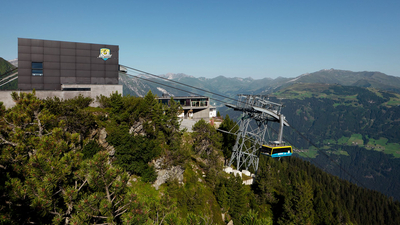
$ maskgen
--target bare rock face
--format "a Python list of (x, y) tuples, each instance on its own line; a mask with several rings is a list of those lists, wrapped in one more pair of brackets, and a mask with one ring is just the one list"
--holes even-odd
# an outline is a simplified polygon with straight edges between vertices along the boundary
[(154, 166), (154, 168), (158, 171), (164, 168), (162, 167), (165, 165), (164, 160), (164, 158), (160, 158), (156, 160), (152, 160), (154, 161), (152, 162)]
[(113, 146), (111, 145), (106, 141), (107, 133), (105, 128), (102, 128), (102, 129), (98, 131), (98, 143), (108, 151), (110, 156), (113, 156), (115, 154), (115, 150)]
[(138, 121), (136, 121), (130, 129), (129, 132), (129, 134), (133, 134), (135, 136), (139, 135), (144, 136), (146, 135), (145, 132), (143, 128), (143, 121), (141, 119)]
[(180, 184), (184, 183), (183, 182), (183, 176), (184, 170), (179, 166), (173, 166), (169, 168), (165, 169), (163, 169), (164, 164), (164, 160), (165, 159), (161, 158), (153, 162), (154, 166), (158, 175), (156, 180), (152, 186), (156, 188), (157, 191), (159, 187), (159, 186), (166, 182), (170, 179), (177, 179)]
[(98, 140), (100, 145), (104, 146), (102, 147), (107, 147), (108, 145), (107, 140), (106, 142), (107, 133), (105, 128), (102, 128), (99, 132), (99, 138)]

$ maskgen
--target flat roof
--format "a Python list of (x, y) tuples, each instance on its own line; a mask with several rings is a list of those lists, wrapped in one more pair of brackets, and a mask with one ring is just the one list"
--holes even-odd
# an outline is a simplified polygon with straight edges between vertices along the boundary
[(119, 45), (111, 44), (102, 44), (96, 43), (80, 42), (68, 41), (54, 40), (44, 39), (28, 38), (19, 37), (16, 39), (22, 40), (20, 41), (29, 40), (39, 41), (54, 42), (60, 42), (69, 43), (73, 44), (71, 43), (86, 44), (97, 45), (101, 45), (105, 46), (103, 45), (114, 46), (118, 46), (119, 48)]
[(161, 96), (163, 97), (158, 97), (158, 99), (170, 99), (172, 97), (174, 99), (186, 99), (201, 98), (207, 98), (207, 99), (210, 97), (202, 96)]

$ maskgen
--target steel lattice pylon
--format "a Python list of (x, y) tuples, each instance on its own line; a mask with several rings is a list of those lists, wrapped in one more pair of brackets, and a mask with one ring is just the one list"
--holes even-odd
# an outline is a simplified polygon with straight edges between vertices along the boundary
[[(228, 166), (231, 166), (236, 159), (236, 169), (239, 170), (244, 167), (247, 171), (252, 166), (255, 172), (258, 170), (259, 159), (257, 152), (262, 145), (265, 144), (265, 135), (267, 131), (269, 121), (278, 122), (281, 124), (278, 136), (278, 140), (274, 143), (282, 143), (282, 133), (284, 125), (289, 126), (289, 125), (280, 112), (282, 107), (281, 104), (274, 103), (266, 100), (267, 96), (259, 95), (238, 95), (239, 97), (236, 105), (226, 104), (226, 106), (232, 108), (237, 111), (243, 111), (239, 124), (239, 129), (236, 133), (237, 136), (230, 161)], [(255, 124), (250, 122), (254, 120)]]

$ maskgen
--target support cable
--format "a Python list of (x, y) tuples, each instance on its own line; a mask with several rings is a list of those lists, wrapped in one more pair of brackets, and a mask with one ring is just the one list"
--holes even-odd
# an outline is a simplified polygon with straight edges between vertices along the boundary
[[(200, 88), (190, 85), (182, 83), (182, 82), (175, 81), (162, 77), (161, 76), (150, 73), (140, 70), (130, 67), (124, 65), (120, 65), (131, 70), (133, 70), (139, 73), (151, 76), (157, 78), (165, 80), (169, 82), (174, 83), (188, 87), (201, 91), (215, 95), (221, 97), (225, 99), (229, 99), (235, 102), (239, 101), (235, 99), (230, 97), (226, 96), (213, 92)], [(185, 91), (189, 93), (191, 92)], [(244, 103), (246, 102), (242, 102), (240, 103)], [(225, 103), (226, 105), (226, 102)]]
[(0, 79), (3, 79), (3, 76), (8, 76), (6, 75), (10, 74), (15, 71), (18, 70), (18, 67), (14, 67), (16, 68), (7, 71), (2, 74), (0, 74)]
[[(189, 85), (180, 82), (174, 81), (169, 80), (169, 79), (140, 70), (130, 67), (122, 65), (122, 66), (135, 71), (139, 74), (139, 72), (144, 74), (165, 80), (174, 83), (184, 86), (188, 87), (218, 96), (219, 96), (225, 99), (230, 99), (236, 101), (238, 100), (222, 95), (206, 90)], [(322, 151), (312, 142), (300, 132), (295, 128), (293, 126), (289, 126), (294, 130), (304, 139), (316, 148), (318, 152), (320, 152), (325, 156), (338, 167), (339, 167), (339, 169), (343, 171), (350, 177), (356, 181), (363, 187), (367, 189), (364, 185), (341, 166), (336, 162), (328, 155), (324, 152)], [(175, 87), (157, 82), (150, 79), (148, 79), (137, 76), (130, 74), (126, 74), (129, 76), (161, 85), (178, 90), (192, 94), (199, 95), (199, 94)], [(302, 152), (305, 156), (311, 160), (321, 168), (323, 168), (311, 158), (309, 156)], [(227, 104), (227, 102), (214, 98), (209, 98), (216, 101)], [(271, 127), (270, 127), (274, 132), (278, 132)], [(283, 137), (286, 141), (287, 141), (287, 139)], [(290, 144), (289, 140), (288, 143)]]
[(351, 178), (358, 182), (361, 186), (367, 189), (368, 189), (365, 185), (358, 180), (346, 170), (341, 166), (334, 160), (330, 157), (324, 152), (319, 149), (315, 144), (299, 131), (296, 128), (292, 127), (290, 127), (304, 139), (313, 146), (321, 153), (325, 156), (333, 163), (343, 171)]
[[(358, 180), (348, 172), (336, 162), (324, 152), (319, 149), (315, 144), (296, 129), (295, 128), (291, 126), (292, 129), (297, 133), (304, 139), (313, 146), (321, 153), (325, 156), (338, 167), (343, 171), (351, 178), (358, 182), (361, 186), (367, 189), (368, 189), (363, 183)], [(321, 168), (324, 168), (320, 165), (314, 160), (313, 159), (303, 152), (300, 152), (303, 154)], [(287, 143), (288, 142), (291, 146), (292, 145), (290, 141), (287, 138), (283, 137)], [(272, 131), (273, 131), (278, 134), (278, 130), (277, 132), (274, 128), (270, 127)]]
[[(182, 89), (168, 85), (158, 82), (153, 80), (140, 77), (135, 75), (129, 74), (127, 73), (126, 75), (136, 78), (150, 82), (165, 86), (166, 87), (172, 88), (177, 90), (185, 92), (191, 94), (193, 94), (198, 96), (199, 94)], [(223, 101), (215, 98), (209, 98), (222, 103), (227, 103)]]

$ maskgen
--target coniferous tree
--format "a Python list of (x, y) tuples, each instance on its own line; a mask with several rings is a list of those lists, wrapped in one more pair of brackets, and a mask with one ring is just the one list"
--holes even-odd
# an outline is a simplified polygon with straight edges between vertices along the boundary
[(223, 210), (223, 212), (225, 212), (228, 206), (228, 196), (227, 189), (225, 185), (226, 184), (221, 184), (218, 190), (217, 195), (217, 199), (220, 206)]
[(242, 180), (240, 176), (235, 176), (231, 175), (229, 180), (228, 181), (227, 187), (229, 196), (229, 208), (228, 212), (232, 217), (235, 225), (236, 224), (240, 224), (240, 217), (246, 212), (246, 208), (248, 204), (248, 200), (245, 188)]
[(272, 225), (273, 223), (272, 219), (268, 217), (269, 218), (263, 218), (259, 219), (258, 216), (258, 212), (254, 211), (255, 210), (250, 209), (247, 213), (240, 218), (241, 223), (244, 225)]
[(142, 223), (147, 220), (144, 214), (145, 206), (139, 202), (133, 189), (129, 187), (129, 175), (120, 168), (113, 166), (109, 163), (109, 158), (107, 152), (99, 152), (90, 160), (83, 162), (82, 168), (75, 174), (76, 177), (87, 182), (86, 191), (80, 195), (80, 198), (76, 200), (74, 207), (74, 213), (71, 217), (71, 223), (83, 224), (84, 223)]
[[(222, 137), (223, 137), (222, 143), (223, 153), (226, 160), (229, 159), (230, 159), (232, 153), (233, 147), (235, 144), (236, 140), (236, 136), (232, 134), (224, 133), (222, 133)], [(229, 115), (226, 115), (224, 120), (221, 124), (219, 128), (220, 130), (224, 130), (228, 132), (235, 133), (239, 128), (236, 123), (232, 120), (230, 119)]]
[(13, 108), (7, 110), (1, 105), (0, 112), (1, 116), (0, 121), (0, 144), (1, 152), (0, 165), (2, 165), (2, 186), (7, 188), (2, 196), (3, 206), (8, 201), (8, 207), (3, 208), (5, 211), (2, 217), (3, 221), (8, 221), (12, 223), (24, 223), (28, 221), (35, 221), (41, 210), (33, 210), (28, 208), (32, 203), (35, 207), (44, 208), (43, 204), (47, 203), (48, 199), (40, 202), (34, 201), (27, 197), (28, 193), (27, 187), (32, 187), (29, 184), (29, 177), (32, 172), (32, 167), (39, 166), (38, 164), (32, 162), (37, 156), (41, 152), (41, 148), (46, 148), (41, 140), (62, 147), (66, 145), (57, 141), (62, 129), (56, 127), (57, 123), (54, 123), (54, 116), (47, 110), (43, 108), (43, 102), (35, 97), (35, 92), (31, 93), (19, 93), (13, 92), (12, 97), (16, 104)]
[[(309, 163), (295, 157), (276, 159), (262, 157), (255, 182), (250, 190), (239, 177), (225, 177), (218, 166), (213, 166), (223, 145), (214, 128), (203, 122), (196, 125), (195, 134), (185, 134), (183, 142), (176, 113), (180, 107), (171, 99), (171, 106), (161, 105), (150, 92), (148, 98), (126, 97), (116, 94), (113, 105), (110, 97), (102, 98), (107, 108), (90, 108), (90, 99), (80, 97), (67, 101), (54, 99), (40, 100), (34, 94), (14, 93), (13, 98), (17, 105), (7, 111), (0, 102), (0, 202), (0, 224), (20, 224), (111, 223), (185, 224), (189, 222), (204, 224), (216, 223), (222, 224), (219, 207), (224, 207), (228, 220), (233, 219), (235, 224), (269, 224), (272, 218), (279, 224), (372, 224), (400, 224), (400, 203), (377, 192), (364, 189), (323, 172)], [(155, 174), (150, 161), (160, 156), (175, 163), (184, 161), (185, 169), (183, 185), (169, 180), (158, 192), (143, 181)], [(106, 128), (108, 145), (113, 146), (115, 151), (105, 151), (96, 141), (97, 126)], [(361, 164), (365, 155), (358, 147), (351, 147), (350, 157)], [(175, 154), (185, 153), (179, 161)], [(395, 167), (392, 163), (382, 170)], [(203, 171), (207, 172), (206, 177), (202, 177)], [(129, 175), (124, 168), (131, 169)], [(180, 146), (186, 147), (181, 151)]]
[(193, 146), (194, 152), (202, 158), (207, 160), (207, 170), (217, 169), (215, 168), (221, 169), (222, 165), (219, 161), (220, 156), (222, 155), (220, 151), (221, 149), (221, 141), (222, 137), (220, 133), (218, 133), (214, 127), (207, 123), (201, 118), (193, 127), (193, 131), (192, 135), (193, 139)]

